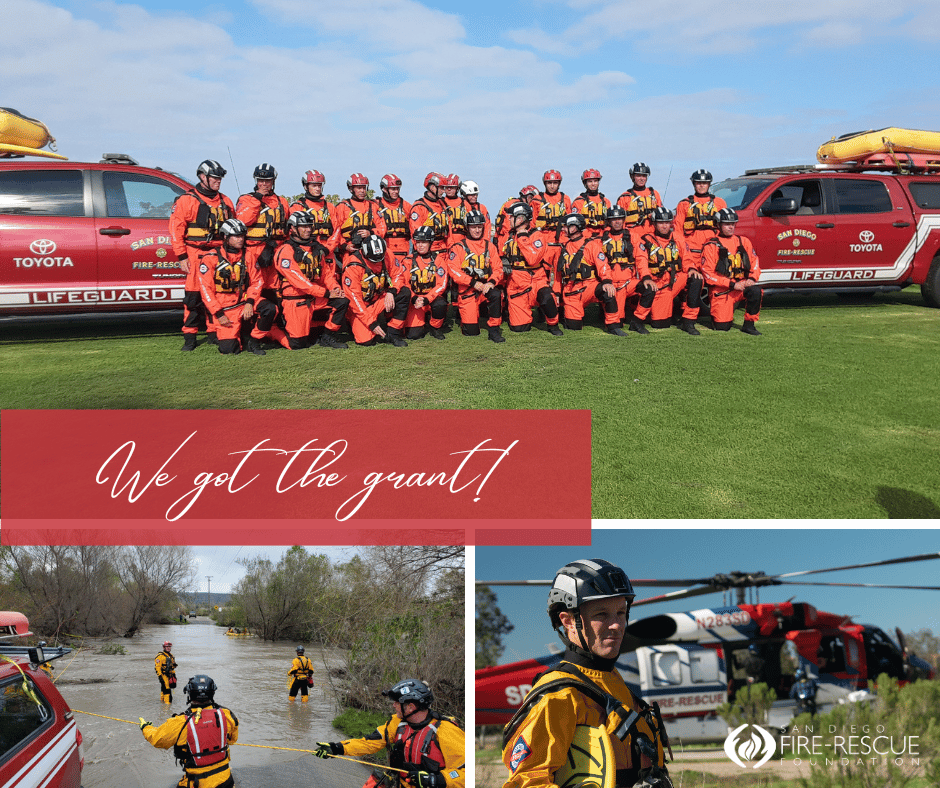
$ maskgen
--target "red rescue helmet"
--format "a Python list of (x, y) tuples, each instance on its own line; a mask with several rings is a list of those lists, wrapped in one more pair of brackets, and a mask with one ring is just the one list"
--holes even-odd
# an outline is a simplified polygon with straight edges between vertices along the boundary
[(459, 187), (460, 183), (460, 179), (457, 174), (451, 173), (444, 177), (442, 181), (442, 185), (446, 187)]
[(581, 179), (583, 184), (589, 179), (596, 179), (600, 180), (602, 176), (599, 170), (591, 168), (592, 169), (586, 169), (582, 174)]
[(347, 180), (346, 184), (349, 191), (352, 192), (352, 186), (364, 186), (368, 187), (369, 183), (368, 177), (361, 173), (353, 173)]
[(325, 177), (321, 172), (314, 170), (307, 170), (302, 177), (302, 186), (306, 187), (308, 185), (312, 183), (315, 184), (325, 184)]
[(163, 644), (163, 648), (165, 649), (170, 648), (172, 647), (172, 643), (169, 641), (165, 641)]
[(555, 181), (562, 182), (562, 176), (560, 172), (556, 170), (552, 169), (547, 171), (543, 174), (543, 184), (548, 181)]
[(390, 188), (401, 188), (402, 182), (398, 176), (394, 174), (385, 174), (380, 181), (380, 187), (383, 192), (387, 191)]
[(519, 193), (521, 198), (524, 200), (530, 199), (536, 196), (539, 192), (537, 188), (533, 185), (527, 185), (521, 189)]
[(427, 174), (424, 180), (424, 186), (426, 190), (430, 185), (440, 186), (444, 178), (440, 173), (436, 172), (431, 172)]

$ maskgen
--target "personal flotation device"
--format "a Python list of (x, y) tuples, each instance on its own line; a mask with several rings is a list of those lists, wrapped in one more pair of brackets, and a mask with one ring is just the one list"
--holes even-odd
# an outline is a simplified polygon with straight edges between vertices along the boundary
[(453, 204), (447, 203), (445, 199), (444, 203), (445, 207), (443, 213), (452, 233), (456, 229), (458, 233), (465, 234), (465, 228), (463, 224), (463, 200), (461, 199), (459, 203)]
[(228, 749), (227, 738), (229, 722), (221, 707), (211, 706), (206, 708), (199, 707), (185, 711), (186, 723), (180, 737), (184, 731), (186, 735), (185, 745), (178, 741), (174, 747), (174, 755), (187, 769), (200, 768), (220, 763), (228, 757)]
[(421, 225), (431, 227), (434, 233), (434, 241), (441, 241), (445, 240), (448, 234), (448, 222), (445, 214), (446, 208), (442, 211), (437, 211), (425, 197), (421, 197), (413, 203), (413, 208), (420, 204), (426, 209), (427, 215)]
[(628, 202), (626, 210), (625, 226), (633, 226), (647, 222), (648, 217), (658, 205), (655, 191), (651, 188), (644, 189), (648, 194), (640, 194), (634, 189), (629, 189), (624, 192), (618, 200), (618, 204), (623, 197), (628, 197)]
[(379, 272), (375, 272), (358, 257), (354, 257), (351, 261), (346, 264), (346, 268), (353, 267), (360, 267), (364, 269), (366, 274), (360, 281), (360, 286), (363, 299), (368, 304), (372, 304), (388, 290), (392, 285), (391, 279), (383, 266)]
[(591, 265), (583, 261), (584, 255), (585, 244), (581, 244), (583, 245), (574, 253), (569, 252), (566, 248), (563, 248), (558, 260), (559, 273), (565, 282), (572, 283), (583, 281), (596, 278), (596, 269)]
[(594, 229), (599, 229), (603, 227), (605, 223), (606, 213), (607, 207), (605, 203), (606, 199), (604, 193), (597, 192), (597, 201), (590, 199), (586, 191), (578, 195), (585, 200), (579, 212), (584, 216), (587, 228)]
[(361, 212), (357, 210), (350, 199), (345, 199), (340, 203), (347, 205), (352, 213), (345, 219), (340, 229), (341, 235), (346, 242), (348, 243), (357, 230), (366, 230), (372, 232), (375, 228), (375, 223), (373, 213), (373, 203), (370, 199), (368, 202), (369, 206), (367, 212)]
[(305, 681), (313, 672), (312, 665), (307, 657), (302, 655), (295, 658), (300, 661), (300, 668), (292, 669), (291, 673), (296, 680)]
[[(310, 282), (314, 282), (321, 276), (323, 262), (328, 254), (328, 250), (316, 241), (309, 247), (303, 246), (293, 241), (288, 241), (293, 250), (293, 259), (299, 270)], [(280, 276), (279, 288), (281, 292), (287, 287), (292, 286), (288, 279)]]
[(385, 202), (384, 198), (378, 198), (378, 202), (380, 209), (380, 213), (386, 224), (386, 231), (385, 238), (402, 238), (406, 239), (410, 238), (410, 231), (407, 217), (404, 212), (404, 202), (400, 199), (398, 206), (393, 206)]
[(512, 269), (519, 270), (527, 270), (531, 271), (537, 269), (539, 265), (532, 266), (528, 264), (519, 247), (515, 236), (511, 236), (504, 245), (502, 256)]
[(195, 188), (185, 193), (197, 199), (199, 206), (194, 221), (187, 223), (184, 231), (183, 240), (187, 243), (192, 245), (207, 246), (212, 243), (219, 240), (219, 229), (224, 222), (234, 215), (225, 200), (219, 194), (219, 205), (211, 206)]
[(669, 243), (664, 246), (659, 243), (653, 235), (648, 234), (643, 236), (648, 258), (649, 271), (656, 277), (663, 277), (667, 271), (674, 280), (680, 266), (681, 256), (678, 246), (673, 238), (669, 238)]
[(689, 206), (683, 224), (683, 232), (687, 235), (700, 230), (716, 230), (715, 211), (715, 196), (709, 193), (707, 202), (696, 201), (696, 195), (690, 195), (687, 199)]
[(618, 266), (622, 269), (630, 268), (635, 270), (635, 251), (629, 233), (625, 232), (618, 236), (615, 236), (608, 233), (604, 234), (601, 239), (607, 260), (611, 266)]
[(412, 258), (412, 263), (409, 278), (411, 288), (413, 295), (425, 295), (435, 288), (437, 284), (438, 270), (437, 266), (433, 263), (433, 256), (429, 255), (426, 259), (431, 261), (425, 268), (419, 265), (417, 257)]
[(301, 205), (312, 217), (314, 222), (312, 236), (314, 238), (327, 238), (332, 235), (334, 229), (330, 212), (330, 203), (324, 199), (324, 200), (315, 201), (308, 197), (301, 197), (294, 203)]
[[(443, 721), (431, 716), (419, 727), (415, 728), (402, 720), (397, 727), (390, 742), (386, 738), (389, 754), (389, 765), (394, 768), (412, 770), (417, 769), (438, 773), (445, 767), (445, 760), (438, 741), (438, 728)], [(456, 721), (449, 718), (443, 718), (448, 722), (456, 725)]]
[(247, 243), (257, 243), (268, 240), (283, 241), (287, 236), (286, 227), (287, 212), (286, 199), (275, 195), (277, 200), (275, 205), (271, 206), (265, 203), (257, 218), (253, 224), (247, 228)]
[(221, 249), (209, 254), (217, 258), (217, 262), (213, 274), (213, 279), (217, 293), (238, 293), (239, 299), (250, 282), (250, 278), (244, 249), (240, 258), (234, 261), (230, 261), (222, 255)]
[(486, 249), (482, 254), (472, 252), (466, 242), (461, 242), (460, 244), (466, 253), (461, 264), (461, 270), (475, 281), (484, 282), (488, 280), (492, 272), (492, 268), (489, 257), (489, 244), (487, 244)]
[(739, 238), (737, 248), (733, 256), (725, 245), (717, 238), (711, 238), (706, 244), (715, 244), (718, 248), (718, 262), (716, 266), (716, 271), (719, 275), (727, 277), (735, 281), (746, 280), (750, 276), (751, 266), (749, 256)]
[(537, 214), (535, 216), (536, 228), (540, 230), (555, 231), (559, 229), (561, 218), (566, 214), (565, 203), (565, 193), (560, 191), (556, 194), (559, 198), (557, 202), (550, 202), (545, 194), (540, 191), (539, 194), (541, 201)]

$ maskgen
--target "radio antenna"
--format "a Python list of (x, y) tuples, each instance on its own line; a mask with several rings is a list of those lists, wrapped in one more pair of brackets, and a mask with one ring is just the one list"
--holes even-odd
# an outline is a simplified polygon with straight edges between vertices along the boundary
[(235, 179), (237, 192), (240, 194), (240, 188), (238, 182), (233, 159), (231, 153), (230, 146), (227, 146), (228, 154), (229, 152), (230, 161), (232, 168), (232, 172)]

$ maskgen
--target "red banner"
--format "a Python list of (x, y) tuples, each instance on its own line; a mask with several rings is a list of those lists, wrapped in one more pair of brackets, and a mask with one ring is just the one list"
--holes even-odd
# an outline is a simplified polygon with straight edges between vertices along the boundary
[(517, 545), (590, 544), (590, 411), (292, 411), (3, 411), (0, 427), (2, 542), (6, 544), (228, 544), (251, 545), (306, 544), (450, 544)]

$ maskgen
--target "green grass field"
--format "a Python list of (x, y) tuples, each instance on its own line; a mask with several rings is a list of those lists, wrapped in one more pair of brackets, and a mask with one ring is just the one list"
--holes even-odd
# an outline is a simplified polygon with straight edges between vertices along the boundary
[[(270, 351), (266, 356), (223, 357), (210, 345), (182, 354), (178, 317), (0, 325), (0, 404), (6, 408), (270, 408), (591, 409), (593, 416), (593, 516), (597, 518), (891, 518), (940, 517), (940, 311), (924, 307), (917, 287), (867, 299), (840, 299), (835, 296), (782, 296), (767, 300), (758, 326), (765, 336), (750, 337), (740, 333), (741, 311), (730, 333), (706, 331), (692, 338), (674, 328), (620, 339), (598, 329), (596, 312), (587, 315), (596, 324), (556, 339), (538, 328), (526, 334), (506, 333), (502, 346), (450, 330), (444, 343), (426, 337), (401, 350), (386, 346), (345, 350)], [(559, 435), (557, 456), (544, 458), (546, 478), (562, 483), (565, 476), (565, 435)]]

